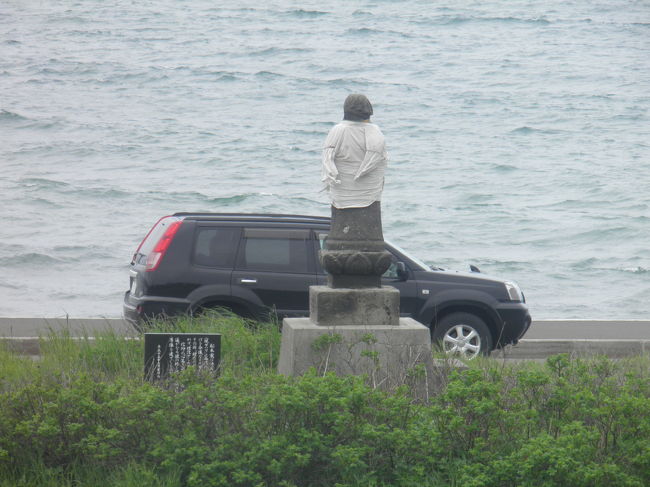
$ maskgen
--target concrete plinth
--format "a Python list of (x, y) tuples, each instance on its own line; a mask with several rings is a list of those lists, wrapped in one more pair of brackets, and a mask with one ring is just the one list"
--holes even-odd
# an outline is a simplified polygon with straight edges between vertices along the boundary
[(332, 371), (339, 375), (366, 375), (370, 386), (391, 390), (405, 384), (413, 386), (417, 396), (426, 397), (432, 388), (434, 379), (429, 328), (410, 318), (401, 318), (398, 325), (361, 325), (325, 326), (315, 323), (309, 318), (286, 318), (283, 322), (280, 356), (278, 368), (279, 373), (290, 376), (301, 375), (314, 367), (319, 375)]
[(395, 288), (387, 286), (380, 288), (352, 289), (347, 288), (335, 289), (325, 286), (310, 286), (310, 318), (315, 325), (324, 326), (399, 326), (399, 308), (400, 296), (399, 291)]

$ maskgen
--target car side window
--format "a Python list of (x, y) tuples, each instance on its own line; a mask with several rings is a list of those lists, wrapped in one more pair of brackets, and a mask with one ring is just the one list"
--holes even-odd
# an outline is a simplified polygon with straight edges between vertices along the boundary
[(239, 255), (237, 268), (255, 271), (265, 271), (309, 274), (307, 241), (309, 237), (309, 230), (283, 230), (256, 228), (254, 229), (245, 229), (242, 250)]
[(235, 257), (240, 236), (240, 228), (234, 227), (220, 227), (206, 226), (204, 227), (198, 227), (197, 235), (195, 241), (193, 260), (195, 264), (203, 266), (233, 268)]
[[(397, 261), (396, 257), (392, 254), (392, 261), (390, 266), (385, 272), (382, 276), (383, 278), (394, 279), (400, 278), (397, 269)], [(325, 241), (327, 237), (327, 233), (319, 233), (318, 236), (319, 248), (321, 250), (325, 248)], [(318, 273), (324, 274), (325, 272), (320, 263), (318, 258)], [(385, 250), (389, 251), (388, 249)]]

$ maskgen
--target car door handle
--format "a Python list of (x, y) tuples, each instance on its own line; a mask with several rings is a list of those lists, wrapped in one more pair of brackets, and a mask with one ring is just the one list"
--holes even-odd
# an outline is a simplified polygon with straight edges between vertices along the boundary
[(241, 280), (240, 278), (240, 283), (245, 284), (253, 284), (257, 283), (257, 279), (252, 279), (242, 278)]

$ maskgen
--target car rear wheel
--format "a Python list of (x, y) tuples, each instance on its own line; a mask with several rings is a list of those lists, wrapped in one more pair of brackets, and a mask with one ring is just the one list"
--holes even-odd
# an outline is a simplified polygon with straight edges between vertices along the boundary
[(443, 351), (450, 355), (457, 355), (470, 360), (475, 358), (480, 355), (488, 355), (492, 348), (492, 337), (488, 328), (484, 321), (477, 316), (470, 313), (460, 312), (456, 312), (448, 315), (442, 318), (433, 331), (432, 336), (432, 340), (438, 343)]

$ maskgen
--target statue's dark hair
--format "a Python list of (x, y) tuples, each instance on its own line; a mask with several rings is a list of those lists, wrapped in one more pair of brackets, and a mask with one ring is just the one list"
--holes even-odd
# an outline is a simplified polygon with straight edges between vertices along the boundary
[(344, 120), (355, 121), (361, 121), (369, 119), (373, 112), (372, 105), (366, 96), (362, 94), (350, 94), (346, 99), (344, 103)]

